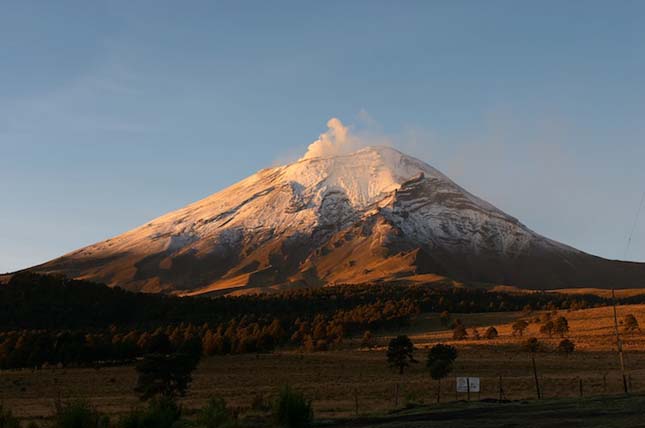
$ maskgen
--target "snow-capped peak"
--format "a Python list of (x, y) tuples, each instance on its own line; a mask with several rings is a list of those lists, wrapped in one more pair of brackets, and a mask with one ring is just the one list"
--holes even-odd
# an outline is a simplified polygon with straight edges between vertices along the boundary
[(295, 183), (318, 194), (316, 200), (320, 199), (327, 191), (336, 190), (343, 192), (354, 207), (359, 209), (373, 204), (398, 188), (403, 183), (421, 173), (438, 178), (447, 179), (443, 174), (419, 160), (409, 157), (390, 147), (382, 146), (366, 147), (350, 154), (304, 159), (285, 167), (282, 173), (282, 180)]
[[(340, 129), (312, 144), (306, 156), (291, 164), (262, 170), (237, 183), (202, 200), (167, 214), (119, 236), (87, 247), (35, 268), (40, 271), (91, 279), (136, 290), (207, 293), (239, 287), (254, 288), (298, 282), (317, 285), (336, 282), (360, 282), (398, 278), (420, 272), (429, 272), (485, 281), (542, 286), (539, 281), (552, 279), (550, 272), (563, 272), (556, 284), (581, 274), (571, 266), (592, 266), (588, 278), (613, 278), (618, 271), (581, 252), (542, 237), (488, 203), (469, 193), (433, 167), (387, 146), (367, 147), (348, 152), (347, 136)], [(642, 268), (636, 267), (633, 275), (641, 274)]]

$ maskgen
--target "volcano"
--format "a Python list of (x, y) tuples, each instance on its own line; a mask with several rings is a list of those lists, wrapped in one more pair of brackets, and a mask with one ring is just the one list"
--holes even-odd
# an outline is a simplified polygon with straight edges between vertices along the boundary
[(134, 291), (171, 293), (187, 295), (258, 291), (287, 287), (398, 281), (435, 275), (454, 279), (535, 289), (553, 289), (579, 287), (606, 288), (632, 288), (645, 286), (645, 264), (607, 260), (583, 252), (535, 233), (515, 218), (468, 192), (439, 171), (425, 163), (389, 147), (368, 147), (350, 153), (330, 156), (307, 156), (292, 164), (262, 170), (238, 183), (197, 202), (153, 220), (135, 229), (113, 238), (78, 250), (30, 269), (35, 272), (59, 274), (100, 282)]

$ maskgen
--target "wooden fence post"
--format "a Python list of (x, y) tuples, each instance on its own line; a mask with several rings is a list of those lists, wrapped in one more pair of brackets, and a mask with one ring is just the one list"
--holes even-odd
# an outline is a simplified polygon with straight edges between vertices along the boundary
[(619, 334), (618, 325), (616, 304), (615, 293), (614, 289), (612, 289), (613, 316), (614, 320), (614, 327), (616, 339), (617, 352), (619, 356), (619, 360), (622, 378), (624, 390), (624, 394), (628, 394), (628, 385), (625, 372), (624, 358), (623, 354), (622, 341)]
[(355, 410), (355, 414), (357, 418), (359, 414), (359, 408), (358, 393), (358, 389), (356, 388), (354, 388), (354, 392)]
[(606, 395), (607, 392), (607, 377), (606, 373), (604, 374), (603, 375), (603, 390)]
[(499, 402), (502, 402), (503, 398), (503, 390), (502, 377), (500, 374), (499, 379)]
[(398, 408), (399, 400), (399, 385), (398, 381), (395, 385), (395, 408)]

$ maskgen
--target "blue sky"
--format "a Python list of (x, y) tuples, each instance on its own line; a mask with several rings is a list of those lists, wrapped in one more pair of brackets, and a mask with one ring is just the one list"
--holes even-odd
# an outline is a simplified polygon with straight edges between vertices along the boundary
[(428, 162), (477, 195), (483, 197), (542, 234), (600, 256), (645, 261), (645, 213), (639, 218), (629, 250), (625, 246), (645, 185), (645, 2), (477, 1), (202, 2), (84, 1), (37, 2), (4, 0), (0, 18), (0, 272), (24, 268), (122, 232), (214, 192), (262, 168), (295, 159), (319, 136), (330, 116), (393, 142), (397, 147)]

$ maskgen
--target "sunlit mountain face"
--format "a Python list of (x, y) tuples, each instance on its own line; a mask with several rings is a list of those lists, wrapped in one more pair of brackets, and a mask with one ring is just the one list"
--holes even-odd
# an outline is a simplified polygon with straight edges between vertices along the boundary
[(196, 294), (257, 291), (292, 286), (318, 286), (404, 280), (419, 281), (434, 275), (463, 280), (540, 289), (572, 287), (640, 287), (645, 274), (644, 264), (610, 261), (587, 254), (539, 235), (514, 218), (468, 192), (430, 165), (388, 147), (368, 147), (346, 154), (312, 150), (320, 140), (311, 146), (307, 156), (292, 164), (266, 169), (202, 200), (160, 217), (121, 235), (78, 250), (31, 269), (39, 272), (60, 273), (139, 291)]

